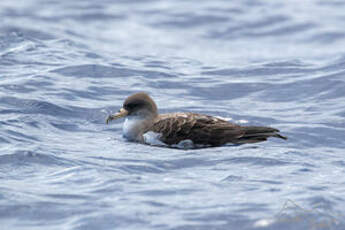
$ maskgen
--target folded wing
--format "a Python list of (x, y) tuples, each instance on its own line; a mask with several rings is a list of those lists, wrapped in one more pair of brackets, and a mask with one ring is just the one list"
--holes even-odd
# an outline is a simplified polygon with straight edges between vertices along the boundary
[(270, 127), (248, 126), (240, 126), (219, 118), (200, 114), (190, 113), (177, 113), (173, 114), (162, 114), (149, 130), (160, 134), (160, 140), (169, 145), (177, 144), (181, 141), (186, 140), (191, 140), (195, 145), (218, 146), (228, 143), (240, 144), (247, 143), (252, 143), (266, 141), (268, 137), (276, 137), (286, 139), (286, 137), (280, 135), (278, 130)]
[(161, 134), (161, 141), (169, 145), (177, 144), (181, 141), (186, 140), (191, 140), (194, 144), (203, 145), (217, 146), (222, 145), (226, 143), (231, 142), (235, 143), (237, 139), (243, 136), (245, 132), (241, 128), (240, 126), (230, 123), (222, 119), (210, 116), (191, 113), (175, 113), (177, 114), (162, 115), (158, 121), (154, 123), (153, 127), (150, 129), (153, 131)]

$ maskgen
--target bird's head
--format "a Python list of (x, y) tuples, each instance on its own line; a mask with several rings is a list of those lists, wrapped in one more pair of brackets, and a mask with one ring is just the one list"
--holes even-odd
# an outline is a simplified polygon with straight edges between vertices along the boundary
[(158, 115), (157, 114), (157, 107), (155, 103), (151, 97), (147, 94), (142, 92), (131, 95), (127, 98), (123, 104), (123, 106), (119, 111), (118, 113), (111, 115), (109, 115), (105, 123), (109, 123), (109, 121), (128, 116), (136, 116), (144, 118), (142, 119), (149, 118), (153, 118)]

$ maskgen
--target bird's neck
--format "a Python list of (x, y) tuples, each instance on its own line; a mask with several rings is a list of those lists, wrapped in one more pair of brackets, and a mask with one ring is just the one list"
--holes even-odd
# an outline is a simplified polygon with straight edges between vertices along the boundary
[(142, 142), (143, 136), (142, 136), (149, 126), (152, 125), (153, 121), (155, 117), (149, 116), (127, 116), (123, 125), (123, 135), (128, 139), (132, 141), (137, 141)]

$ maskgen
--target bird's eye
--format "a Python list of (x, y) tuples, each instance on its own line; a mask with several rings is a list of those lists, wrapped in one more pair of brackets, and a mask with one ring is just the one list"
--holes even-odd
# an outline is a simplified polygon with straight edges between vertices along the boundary
[(134, 103), (130, 103), (126, 105), (126, 108), (131, 109), (135, 108), (135, 107), (138, 105)]

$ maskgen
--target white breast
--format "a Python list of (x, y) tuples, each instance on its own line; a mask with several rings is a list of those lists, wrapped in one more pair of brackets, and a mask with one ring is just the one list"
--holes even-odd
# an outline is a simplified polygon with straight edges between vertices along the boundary
[(127, 139), (135, 141), (140, 141), (141, 139), (140, 134), (141, 136), (141, 128), (143, 127), (143, 123), (144, 119), (140, 119), (139, 117), (135, 116), (130, 116), (126, 118), (124, 123), (123, 126), (123, 134)]

